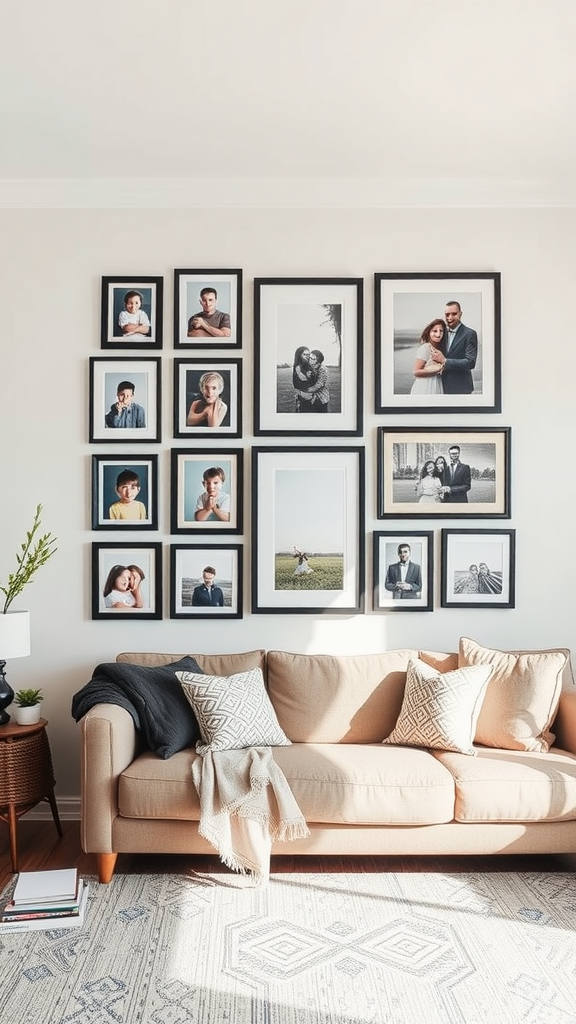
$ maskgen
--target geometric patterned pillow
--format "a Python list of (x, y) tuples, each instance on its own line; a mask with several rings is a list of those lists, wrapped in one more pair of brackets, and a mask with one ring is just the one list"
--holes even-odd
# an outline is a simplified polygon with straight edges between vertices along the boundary
[(441, 673), (420, 660), (409, 660), (403, 703), (396, 726), (384, 743), (454, 751), (476, 756), (473, 744), (477, 721), (486, 689), (492, 670), (487, 664), (458, 669), (445, 673)]
[(292, 744), (281, 728), (265, 688), (261, 668), (254, 668), (248, 671), (227, 676), (213, 676), (188, 672), (177, 672), (183, 691), (193, 710), (198, 722), (203, 742), (198, 741), (196, 748), (200, 755), (213, 751), (247, 748), (253, 746), (282, 746)]

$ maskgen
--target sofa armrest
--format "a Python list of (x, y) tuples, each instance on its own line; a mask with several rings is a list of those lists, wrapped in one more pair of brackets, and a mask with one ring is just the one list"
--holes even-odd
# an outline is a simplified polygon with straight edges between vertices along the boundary
[(80, 720), (81, 740), (81, 840), (83, 850), (88, 853), (113, 853), (112, 836), (113, 823), (118, 813), (118, 780), (120, 775), (136, 756), (140, 746), (140, 738), (130, 714), (122, 707), (112, 704), (101, 704), (94, 707)]
[(576, 691), (563, 691), (561, 695), (557, 716), (552, 726), (552, 730), (556, 737), (555, 746), (572, 753), (576, 754)]

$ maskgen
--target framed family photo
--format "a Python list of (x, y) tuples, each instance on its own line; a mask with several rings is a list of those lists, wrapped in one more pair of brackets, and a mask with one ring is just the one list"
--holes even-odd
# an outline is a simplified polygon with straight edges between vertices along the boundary
[(199, 618), (238, 619), (243, 617), (242, 546), (238, 544), (211, 546), (196, 544), (182, 545), (172, 544), (171, 549), (171, 582), (170, 617), (174, 619), (185, 618)]
[(515, 608), (515, 530), (456, 530), (442, 529), (441, 606), (447, 608), (463, 607)]
[(171, 449), (171, 530), (172, 534), (185, 533), (241, 533), (243, 518), (243, 449), (212, 449), (200, 451), (193, 451), (182, 449)]
[(373, 611), (433, 611), (433, 573), (434, 563), (433, 532), (395, 531), (373, 532)]
[(261, 279), (254, 281), (255, 356), (254, 361), (254, 433), (258, 436), (294, 435), (313, 436), (359, 436), (362, 432), (363, 360), (363, 280), (359, 278)]
[(238, 269), (231, 270), (175, 269), (174, 274), (174, 348), (240, 348), (242, 344), (242, 271)]
[(107, 544), (92, 543), (92, 619), (119, 619), (126, 621), (133, 619), (162, 619), (162, 546), (160, 542), (148, 544), (115, 542)]
[(163, 277), (103, 277), (101, 296), (101, 348), (132, 349), (140, 348), (151, 349), (162, 349), (163, 285)]
[(174, 364), (174, 438), (219, 436), (240, 437), (242, 430), (242, 367), (240, 359), (227, 360), (215, 359), (175, 359)]
[(501, 411), (500, 273), (375, 273), (375, 412), (383, 414), (398, 412), (431, 413), (484, 413)]
[(413, 518), (418, 516), (452, 518), (477, 517), (510, 518), (510, 428), (456, 428), (378, 428), (378, 511), (378, 518)]
[(158, 530), (158, 454), (142, 455), (92, 455), (92, 530), (119, 529)]
[(290, 448), (269, 447), (252, 449), (252, 609), (254, 613), (302, 613), (353, 614), (364, 610), (364, 448), (304, 447)]
[(152, 357), (147, 359), (90, 357), (89, 406), (89, 439), (91, 443), (140, 443), (159, 442), (161, 431), (161, 357)]

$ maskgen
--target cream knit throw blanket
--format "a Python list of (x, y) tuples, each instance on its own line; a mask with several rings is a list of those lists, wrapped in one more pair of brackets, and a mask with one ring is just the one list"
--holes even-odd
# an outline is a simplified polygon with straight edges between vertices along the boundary
[(265, 882), (269, 879), (271, 846), (274, 840), (291, 840), (308, 836), (309, 830), (283, 773), (274, 760), (271, 747), (252, 747), (221, 751), (208, 751), (194, 760), (192, 767), (192, 777), (200, 799), (199, 833), (215, 847), (225, 865), (241, 873), (250, 873), (256, 882)]

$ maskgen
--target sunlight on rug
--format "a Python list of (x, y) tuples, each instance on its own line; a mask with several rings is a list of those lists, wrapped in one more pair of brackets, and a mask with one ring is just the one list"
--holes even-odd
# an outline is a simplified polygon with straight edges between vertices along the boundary
[(449, 873), (273, 874), (268, 886), (254, 887), (248, 879), (224, 872), (189, 875), (117, 875), (108, 887), (91, 880), (90, 903), (84, 928), (0, 936), (0, 955), (5, 968), (0, 1004), (0, 1023), (39, 1024), (576, 1024), (576, 878), (570, 873)]

